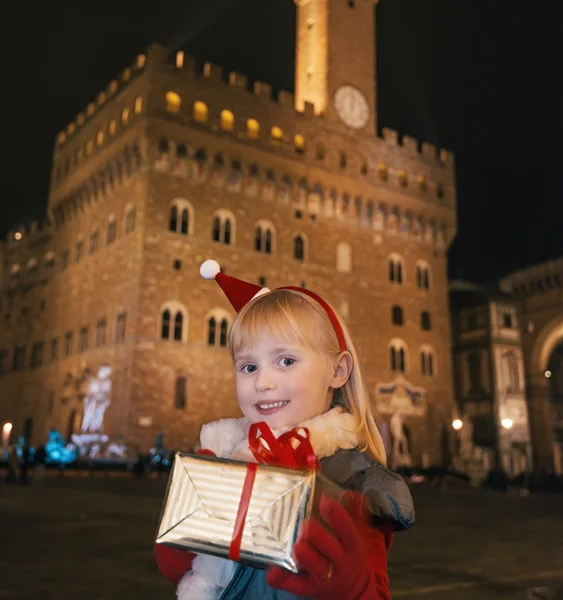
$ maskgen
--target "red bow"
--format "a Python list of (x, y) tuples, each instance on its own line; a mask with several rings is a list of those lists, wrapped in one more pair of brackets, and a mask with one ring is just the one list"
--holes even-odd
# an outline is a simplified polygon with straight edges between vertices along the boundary
[[(305, 428), (295, 428), (276, 439), (269, 426), (264, 422), (251, 424), (249, 431), (249, 448), (257, 461), (262, 464), (300, 469), (307, 469), (320, 470), (320, 463), (315, 454), (309, 439), (309, 431)], [(256, 474), (257, 464), (249, 463), (247, 467), (229, 551), (229, 558), (237, 562), (240, 558), (240, 552), (244, 527)]]
[(256, 460), (260, 463), (269, 465), (301, 469), (307, 469), (320, 470), (320, 463), (315, 454), (310, 441), (308, 428), (295, 428), (276, 438), (268, 425), (264, 422), (251, 424), (249, 431), (249, 448)]

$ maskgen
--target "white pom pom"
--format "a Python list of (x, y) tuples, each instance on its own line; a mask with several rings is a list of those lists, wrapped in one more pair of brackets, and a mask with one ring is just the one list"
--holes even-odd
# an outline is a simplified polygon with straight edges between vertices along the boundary
[(200, 267), (200, 275), (205, 279), (210, 280), (215, 279), (216, 275), (220, 273), (220, 267), (217, 261), (213, 260), (206, 260)]

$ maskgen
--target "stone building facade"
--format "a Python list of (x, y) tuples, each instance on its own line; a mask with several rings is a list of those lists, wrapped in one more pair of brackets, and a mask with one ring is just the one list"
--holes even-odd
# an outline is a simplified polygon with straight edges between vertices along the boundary
[(403, 414), (414, 463), (441, 462), (441, 430), (452, 422), (452, 384), (446, 253), (457, 228), (454, 164), (452, 154), (385, 128), (379, 137), (375, 106), (375, 35), (372, 0), (311, 0), (297, 3), (296, 95), (281, 91), (274, 99), (270, 86), (206, 63), (202, 70), (183, 52), (170, 56), (156, 44), (121, 73), (56, 139), (48, 205), (49, 225), (11, 232), (1, 247), (0, 420), (14, 422), (14, 433), (24, 432), (34, 444), (46, 438), (49, 427), (58, 427), (65, 437), (80, 427), (88, 378), (104, 363), (112, 367), (112, 398), (103, 426), (110, 437), (123, 436), (130, 447), (149, 448), (158, 432), (165, 432), (168, 447), (191, 448), (203, 423), (215, 418), (239, 415), (225, 336), (234, 314), (215, 284), (201, 280), (197, 269), (203, 260), (214, 257), (228, 273), (272, 287), (295, 284), (312, 288), (330, 300), (349, 325), (359, 347), (366, 378), (385, 431), (392, 412)]
[(517, 272), (501, 280), (501, 288), (510, 292), (516, 297), (521, 329), (524, 366), (526, 374), (529, 412), (533, 446), (534, 463), (537, 469), (553, 469), (563, 475), (563, 257)]
[(506, 472), (514, 475), (526, 471), (531, 465), (532, 456), (520, 319), (517, 299), (510, 294), (496, 290), (490, 291), (480, 286), (454, 280), (450, 285), (450, 301), (452, 316), (453, 371), (458, 415), (463, 424), (458, 433), (460, 466), (478, 479), (485, 476), (489, 468), (497, 464), (502, 465)]

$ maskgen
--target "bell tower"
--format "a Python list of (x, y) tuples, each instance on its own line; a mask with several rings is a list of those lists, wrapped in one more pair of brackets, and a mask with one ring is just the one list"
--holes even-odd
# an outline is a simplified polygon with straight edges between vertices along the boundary
[(378, 0), (295, 0), (297, 8), (295, 89), (296, 109), (302, 110), (305, 101), (313, 103), (317, 114), (324, 114), (328, 123), (339, 123), (352, 130), (375, 135), (377, 130), (376, 107), (375, 38), (375, 23), (374, 6)]

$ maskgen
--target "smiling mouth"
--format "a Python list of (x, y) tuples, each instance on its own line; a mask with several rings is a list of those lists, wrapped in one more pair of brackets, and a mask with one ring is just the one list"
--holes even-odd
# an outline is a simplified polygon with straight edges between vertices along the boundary
[(290, 402), (288, 401), (276, 401), (272, 402), (260, 402), (255, 404), (255, 408), (260, 414), (267, 415), (272, 414), (280, 410)]

